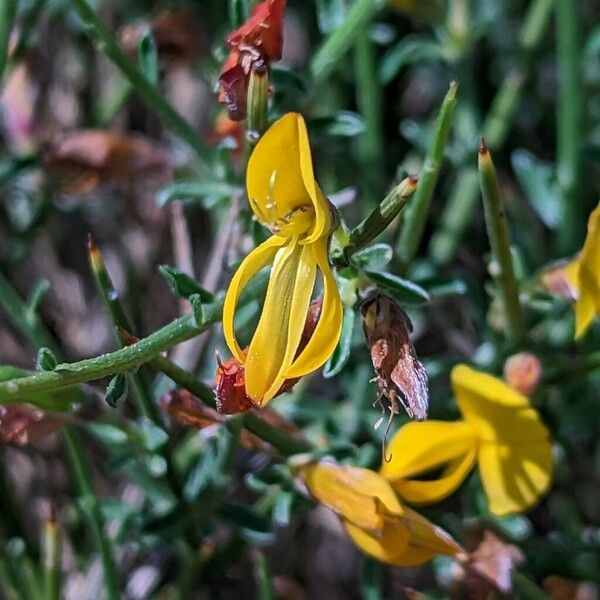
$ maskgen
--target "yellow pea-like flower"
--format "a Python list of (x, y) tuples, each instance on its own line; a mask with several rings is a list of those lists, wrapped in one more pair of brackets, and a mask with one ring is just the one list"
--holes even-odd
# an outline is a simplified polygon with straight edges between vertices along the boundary
[[(465, 365), (458, 365), (452, 370), (451, 379), (457, 403), (464, 419), (454, 422), (430, 421), (422, 423), (410, 423), (401, 428), (390, 442), (391, 462), (382, 464), (381, 473), (403, 499), (416, 504), (428, 504), (438, 502), (457, 489), (477, 462), (490, 511), (498, 516), (521, 512), (536, 503), (549, 486), (552, 472), (552, 451), (548, 431), (527, 398), (493, 376), (479, 372)], [(436, 479), (422, 480), (421, 475), (438, 469), (442, 472)]]
[[(256, 145), (247, 165), (246, 184), (250, 206), (257, 220), (272, 232), (272, 236), (256, 248), (242, 261), (229, 286), (223, 308), (223, 326), (226, 343), (235, 357), (244, 365), (247, 394), (257, 406), (265, 404), (276, 395), (285, 380), (303, 376), (322, 366), (334, 350), (341, 332), (342, 308), (340, 297), (328, 259), (328, 244), (334, 221), (329, 202), (315, 181), (306, 125), (301, 115), (289, 112), (271, 126)], [(243, 352), (235, 336), (234, 315), (239, 296), (252, 277), (268, 264), (272, 265), (267, 291), (260, 319), (247, 351)], [(299, 347), (309, 306), (319, 271), (322, 277), (323, 295), (320, 318), (310, 339), (300, 352)]]
[(421, 564), (440, 554), (454, 556), (463, 552), (462, 548), (443, 530), (409, 508), (402, 506), (390, 484), (378, 473), (364, 468), (345, 466), (327, 462), (319, 462), (302, 468), (299, 473), (308, 489), (314, 498), (339, 516), (345, 529), (351, 538), (362, 551), (380, 561), (399, 566), (411, 566)]

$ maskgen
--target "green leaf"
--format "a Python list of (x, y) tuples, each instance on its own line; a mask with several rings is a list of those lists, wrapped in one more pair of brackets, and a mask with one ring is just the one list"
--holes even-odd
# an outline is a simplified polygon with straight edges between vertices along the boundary
[(393, 256), (393, 250), (389, 244), (381, 243), (377, 243), (366, 247), (352, 254), (351, 261), (356, 267), (360, 268), (375, 269), (382, 268), (390, 262)]
[(47, 294), (50, 289), (50, 284), (48, 280), (42, 280), (37, 282), (33, 290), (27, 303), (27, 308), (28, 314), (32, 314), (36, 313), (39, 306)]
[(158, 426), (150, 419), (146, 417), (141, 417), (139, 425), (139, 432), (144, 446), (149, 452), (154, 452), (165, 445), (168, 441), (169, 437), (167, 433), (162, 428)]
[(273, 508), (272, 515), (274, 522), (280, 526), (286, 526), (289, 524), (292, 513), (292, 508), (295, 496), (294, 492), (287, 490), (281, 490), (277, 495), (275, 503)]
[(191, 296), (195, 295), (199, 297), (200, 301), (205, 302), (212, 302), (214, 299), (214, 295), (203, 288), (191, 277), (175, 268), (168, 265), (160, 265), (158, 268), (161, 275), (163, 276), (172, 292), (176, 295), (183, 298), (190, 299)]
[(320, 31), (324, 34), (328, 34), (342, 25), (346, 17), (347, 11), (347, 3), (343, 0), (316, 0), (317, 20)]
[(412, 35), (404, 37), (401, 41), (387, 52), (382, 59), (379, 70), (379, 76), (381, 83), (386, 84), (390, 83), (398, 74), (402, 68), (411, 63), (426, 60), (430, 60), (441, 59), (443, 55), (443, 47), (437, 42), (428, 37)]
[(199, 328), (203, 326), (204, 322), (204, 313), (202, 303), (202, 297), (198, 294), (193, 294), (188, 298), (192, 306), (192, 313), (194, 317), (195, 325)]
[(222, 519), (229, 523), (239, 527), (244, 538), (248, 541), (259, 545), (263, 545), (271, 542), (274, 534), (271, 529), (271, 524), (269, 520), (261, 515), (256, 511), (244, 505), (224, 502), (219, 509), (219, 513)]
[(142, 35), (138, 45), (138, 61), (140, 69), (152, 85), (156, 86), (159, 78), (158, 55), (155, 39), (151, 31), (149, 30)]
[(349, 360), (351, 353), (351, 344), (355, 321), (355, 312), (352, 306), (344, 306), (344, 313), (341, 333), (339, 341), (331, 356), (326, 364), (322, 375), (326, 378), (332, 377), (340, 372)]
[(87, 431), (109, 447), (125, 445), (128, 441), (128, 436), (127, 432), (115, 425), (109, 423), (93, 422), (87, 422), (84, 426)]
[(337, 137), (355, 137), (365, 132), (365, 125), (363, 119), (359, 114), (349, 111), (340, 111), (334, 115), (329, 117), (322, 117), (312, 120), (310, 124), (312, 129), (328, 136)]
[(53, 352), (49, 348), (43, 347), (39, 349), (37, 357), (37, 369), (45, 371), (53, 371), (57, 364), (57, 359)]
[(199, 202), (204, 208), (209, 209), (222, 199), (229, 199), (234, 195), (242, 193), (242, 188), (222, 181), (216, 181), (181, 181), (162, 188), (156, 197), (157, 203), (162, 206), (172, 201), (178, 200)]
[(516, 176), (525, 193), (530, 204), (544, 224), (551, 229), (556, 229), (561, 221), (561, 202), (557, 187), (555, 171), (551, 163), (542, 161), (526, 150), (519, 149), (512, 153), (511, 162)]
[(366, 273), (370, 279), (381, 287), (388, 291), (391, 296), (401, 304), (417, 306), (428, 303), (430, 297), (427, 291), (411, 281), (404, 279), (390, 273), (384, 272), (378, 272), (367, 270)]
[(128, 384), (126, 375), (120, 372), (111, 379), (107, 387), (104, 399), (108, 405), (114, 408), (127, 396), (128, 390)]

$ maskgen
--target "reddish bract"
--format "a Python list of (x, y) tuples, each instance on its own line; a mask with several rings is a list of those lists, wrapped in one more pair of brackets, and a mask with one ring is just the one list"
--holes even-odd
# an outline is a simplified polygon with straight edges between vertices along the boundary
[(268, 65), (271, 61), (280, 59), (282, 55), (283, 39), (283, 17), (285, 6), (285, 0), (264, 0), (255, 7), (250, 17), (241, 27), (229, 34), (226, 41), (230, 51), (219, 78), (220, 91), (218, 100), (225, 105), (231, 119), (236, 121), (243, 120), (246, 115), (246, 99), (248, 88), (249, 74), (254, 64), (260, 61)]

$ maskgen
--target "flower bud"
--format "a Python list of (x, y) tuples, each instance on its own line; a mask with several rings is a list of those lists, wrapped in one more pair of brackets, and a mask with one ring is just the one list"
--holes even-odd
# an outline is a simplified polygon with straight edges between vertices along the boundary
[(542, 369), (540, 361), (535, 355), (526, 352), (522, 352), (509, 357), (505, 363), (504, 368), (504, 378), (509, 386), (526, 396), (530, 396), (535, 393), (540, 382), (542, 373)]

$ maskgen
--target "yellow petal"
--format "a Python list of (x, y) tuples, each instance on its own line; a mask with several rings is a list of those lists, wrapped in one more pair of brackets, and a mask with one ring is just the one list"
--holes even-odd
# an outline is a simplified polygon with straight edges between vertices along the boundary
[(580, 259), (578, 276), (579, 282), (579, 298), (576, 303), (575, 309), (576, 323), (576, 330), (575, 337), (579, 338), (584, 334), (596, 315), (600, 313), (600, 202), (588, 219), (588, 231)]
[(448, 462), (438, 477), (432, 480), (402, 479), (391, 481), (392, 488), (406, 501), (415, 504), (431, 504), (439, 502), (453, 493), (462, 483), (474, 465), (477, 454), (477, 446), (474, 445), (462, 455)]
[(341, 333), (343, 310), (339, 293), (336, 282), (328, 262), (328, 242), (325, 237), (310, 245), (310, 247), (323, 276), (323, 298), (320, 318), (310, 339), (303, 351), (293, 362), (286, 373), (286, 378), (301, 377), (321, 367), (327, 360), (337, 345)]
[(451, 379), (457, 403), (467, 423), (471, 426), (481, 441), (514, 444), (529, 444), (548, 439), (548, 429), (541, 423), (538, 413), (530, 404), (527, 398), (497, 378), (485, 373), (479, 372), (465, 365), (458, 365), (452, 370)]
[(524, 511), (531, 506), (535, 504), (550, 486), (552, 467), (552, 455), (550, 441), (541, 441), (536, 443), (523, 446), (515, 446), (492, 444), (483, 444), (480, 449), (478, 459), (482, 484), (487, 497), (490, 512), (499, 516), (503, 516)]
[(271, 263), (280, 246), (286, 242), (283, 238), (273, 236), (252, 251), (242, 262), (230, 282), (224, 302), (223, 309), (223, 328), (225, 340), (229, 349), (238, 360), (243, 363), (245, 359), (235, 336), (234, 325), (234, 318), (237, 302), (244, 288), (253, 277), (264, 267)]
[[(392, 439), (388, 447), (388, 451), (392, 457), (391, 461), (382, 463), (381, 473), (403, 499), (415, 504), (428, 504), (438, 502), (452, 493), (460, 486), (475, 462), (478, 441), (471, 427), (463, 421), (454, 422), (428, 421), (420, 423), (412, 422), (402, 427)], [(443, 467), (442, 473), (434, 479), (413, 479)]]
[(297, 351), (304, 326), (316, 275), (316, 262), (309, 246), (299, 246), (295, 237), (289, 244), (278, 250), (273, 265), (261, 316), (248, 350), (245, 362), (245, 372), (246, 392), (251, 399), (258, 404), (266, 403), (277, 393), (286, 378), (286, 373)]
[(387, 515), (403, 515), (403, 508), (387, 481), (374, 471), (357, 467), (342, 466), (325, 462), (321, 462), (303, 468), (300, 473), (310, 492), (317, 500), (340, 516), (362, 528), (371, 531), (380, 531)]
[(343, 520), (343, 524), (347, 532), (356, 545), (365, 553), (378, 560), (390, 564), (396, 564), (397, 559), (404, 554), (408, 546), (409, 534), (407, 528), (399, 522), (386, 523), (384, 527), (383, 532), (376, 535), (369, 532), (348, 521)]
[(439, 468), (445, 464), (468, 453), (477, 443), (476, 437), (469, 425), (462, 421), (448, 422), (431, 420), (423, 422), (411, 422), (401, 427), (391, 440), (387, 449), (392, 458), (391, 462), (383, 462), (381, 469), (381, 473), (386, 479), (391, 480), (406, 478)]
[(305, 241), (309, 243), (328, 233), (331, 228), (331, 215), (328, 201), (315, 182), (309, 143), (304, 119), (298, 113), (287, 113), (271, 126), (259, 141), (253, 151), (248, 162), (246, 182), (248, 196), (252, 209), (260, 221), (267, 225), (285, 222), (294, 212), (307, 208), (314, 212), (311, 225), (306, 232), (309, 236)]

